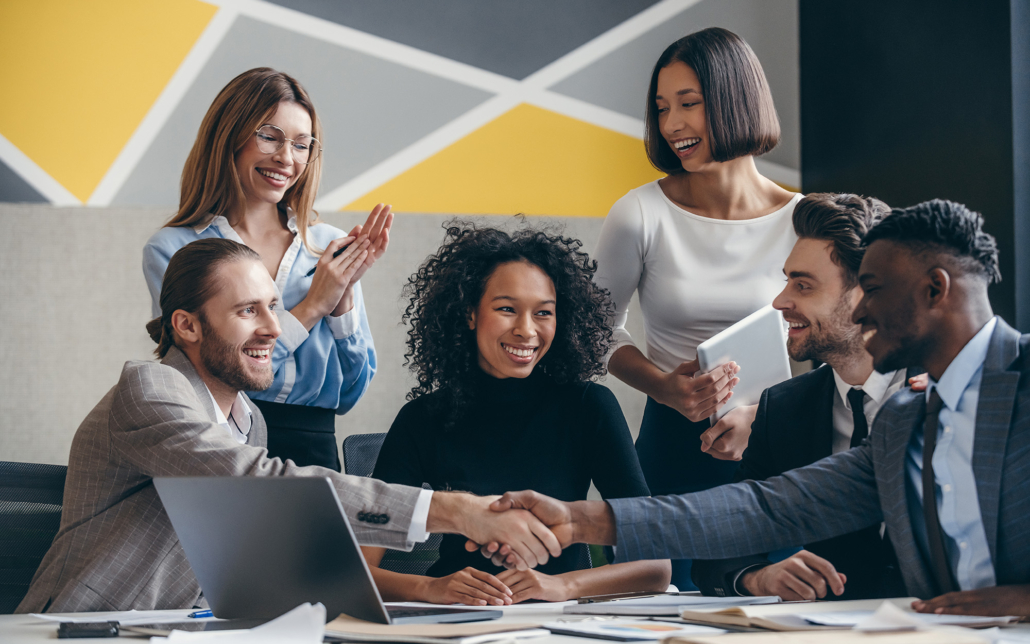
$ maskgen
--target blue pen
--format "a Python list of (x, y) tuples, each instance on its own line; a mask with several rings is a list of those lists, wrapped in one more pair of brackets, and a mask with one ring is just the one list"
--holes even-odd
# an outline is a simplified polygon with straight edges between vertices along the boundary
[(188, 615), (189, 618), (202, 618), (213, 617), (213, 613), (211, 609), (206, 610), (196, 611)]

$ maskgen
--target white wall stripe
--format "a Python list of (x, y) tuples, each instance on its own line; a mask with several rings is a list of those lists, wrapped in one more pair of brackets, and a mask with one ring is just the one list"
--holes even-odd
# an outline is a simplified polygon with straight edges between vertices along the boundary
[(234, 22), (237, 12), (229, 7), (223, 7), (218, 10), (127, 142), (88, 200), (87, 206), (108, 206), (118, 193), (204, 67)]
[(54, 205), (61, 206), (79, 206), (83, 203), (5, 137), (0, 134), (0, 159), (16, 174)]

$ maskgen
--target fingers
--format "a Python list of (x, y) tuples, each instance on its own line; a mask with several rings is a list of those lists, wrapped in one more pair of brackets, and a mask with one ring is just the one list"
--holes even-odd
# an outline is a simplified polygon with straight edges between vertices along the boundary
[(470, 575), (471, 579), (466, 580), (466, 584), (474, 590), (473, 596), (483, 599), (495, 604), (502, 605), (510, 603), (512, 592), (505, 584), (501, 582), (494, 576), (474, 568), (467, 568), (466, 571)]
[(367, 229), (370, 240), (377, 240), (379, 236), (386, 227), (388, 219), (392, 223), (393, 216), (391, 212), (391, 206), (380, 204), (381, 208), (378, 216), (372, 228)]
[(674, 369), (672, 373), (679, 375), (693, 376), (699, 369), (699, 361), (696, 357), (694, 360), (682, 363)]
[(373, 230), (377, 223), (385, 206), (383, 203), (378, 203), (371, 211), (364, 225), (364, 230), (370, 232)]
[(803, 553), (803, 561), (809, 571), (817, 577), (823, 591), (820, 597), (825, 596), (826, 586), (828, 585), (830, 591), (839, 597), (844, 591), (844, 582), (834, 566), (827, 560), (812, 553), (803, 550), (799, 555)]
[(557, 557), (562, 554), (562, 548), (557, 538), (550, 529), (534, 517), (534, 520), (529, 523), (530, 531), (537, 537), (547, 550), (551, 556)]
[(318, 265), (328, 265), (335, 259), (334, 254), (338, 251), (354, 242), (360, 234), (360, 225), (354, 229), (359, 232), (352, 231), (348, 236), (339, 238), (334, 240), (329, 243), (319, 260)]
[(706, 453), (720, 437), (731, 429), (731, 427), (724, 417), (713, 426), (701, 434), (700, 439), (702, 444), (701, 451)]

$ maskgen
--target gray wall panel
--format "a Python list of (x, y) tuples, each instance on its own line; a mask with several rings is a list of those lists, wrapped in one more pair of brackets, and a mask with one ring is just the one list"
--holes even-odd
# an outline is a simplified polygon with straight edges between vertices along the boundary
[[(6, 232), (0, 239), (0, 328), (5, 330), (0, 355), (0, 452), (5, 460), (66, 464), (72, 437), (80, 421), (117, 380), (125, 360), (149, 358), (154, 347), (144, 328), (150, 312), (149, 296), (140, 269), (142, 244), (168, 216), (167, 208), (64, 209), (48, 206), (0, 204), (0, 224)], [(387, 431), (413, 382), (402, 364), (406, 328), (400, 325), (401, 289), (407, 278), (443, 239), (442, 223), (451, 217), (436, 215), (400, 215), (396, 221), (389, 251), (363, 280), (367, 309), (379, 358), (379, 370), (365, 396), (350, 413), (337, 419), (338, 440), (350, 434)], [(617, 394), (635, 435), (643, 412), (644, 397), (610, 376), (604, 383)], [(569, 218), (566, 233), (583, 239), (588, 251), (594, 247), (603, 219)], [(333, 213), (324, 219), (346, 230), (365, 219), (361, 213)], [(39, 230), (61, 230), (42, 247), (39, 242)], [(631, 314), (632, 331), (644, 340), (639, 314)], [(483, 218), (491, 225), (510, 224), (508, 218)], [(529, 218), (530, 225), (542, 225), (547, 219)]]
[(4, 163), (0, 162), (0, 202), (19, 203), (48, 203), (46, 199), (23, 179)]

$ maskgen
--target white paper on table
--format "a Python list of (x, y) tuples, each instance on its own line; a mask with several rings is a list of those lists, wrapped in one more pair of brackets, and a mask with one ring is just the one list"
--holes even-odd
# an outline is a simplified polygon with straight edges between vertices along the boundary
[(324, 637), (326, 618), (324, 605), (306, 603), (273, 620), (251, 629), (241, 630), (209, 631), (190, 632), (173, 630), (167, 637), (152, 637), (150, 643), (207, 642), (222, 644), (245, 643), (252, 644), (321, 644)]
[(874, 611), (865, 610), (835, 611), (811, 613), (799, 612), (797, 616), (812, 624), (841, 627), (852, 627), (856, 630), (868, 631), (889, 630), (905, 630), (922, 629), (935, 626), (973, 626), (998, 623), (998, 621), (1012, 621), (1007, 618), (908, 612), (889, 602), (885, 602)]
[(556, 634), (567, 634), (604, 639), (621, 639), (647, 641), (655, 641), (668, 637), (687, 635), (717, 635), (727, 632), (722, 629), (706, 626), (634, 619), (612, 619), (610, 620), (590, 620), (546, 623), (542, 626)]
[(647, 597), (622, 599), (570, 605), (564, 609), (564, 613), (571, 614), (655, 616), (679, 616), (681, 608), (725, 608), (750, 605), (773, 604), (782, 602), (779, 596), (714, 597), (695, 595), (659, 595)]
[(166, 623), (190, 621), (189, 615), (195, 609), (185, 609), (181, 610), (121, 611), (98, 612), (71, 614), (52, 613), (42, 614), (33, 613), (29, 616), (48, 621), (71, 623), (94, 623), (112, 621), (116, 621), (123, 625), (138, 625), (158, 623)]
[(980, 630), (978, 634), (984, 637), (989, 641), (995, 644), (1026, 644), (1030, 643), (1030, 632), (1025, 630), (1007, 629), (1002, 629), (994, 626), (993, 628)]

